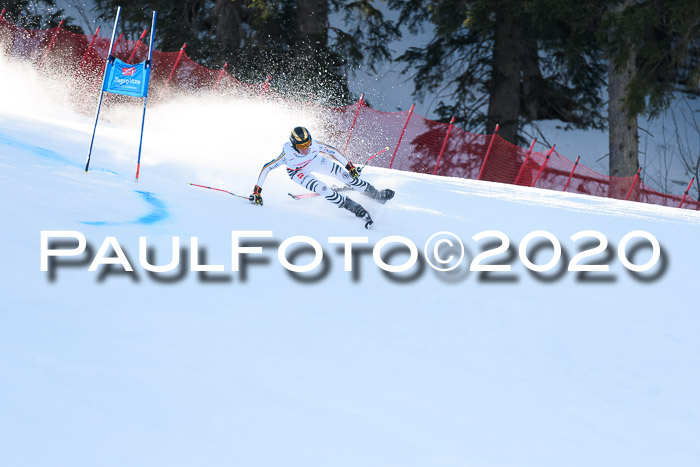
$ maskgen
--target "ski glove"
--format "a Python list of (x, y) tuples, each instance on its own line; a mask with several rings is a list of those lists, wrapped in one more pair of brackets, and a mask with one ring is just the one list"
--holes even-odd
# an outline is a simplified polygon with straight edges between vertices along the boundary
[(348, 161), (347, 165), (345, 167), (348, 171), (353, 179), (357, 179), (359, 177), (359, 173), (357, 169), (352, 163), (353, 162)]
[(261, 195), (261, 190), (262, 190), (260, 186), (256, 185), (253, 191), (253, 194), (250, 195), (249, 200), (251, 204), (263, 206), (263, 201)]

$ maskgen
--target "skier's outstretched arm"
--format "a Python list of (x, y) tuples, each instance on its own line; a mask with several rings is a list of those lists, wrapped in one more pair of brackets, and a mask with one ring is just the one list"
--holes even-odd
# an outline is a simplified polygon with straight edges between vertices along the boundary
[(285, 164), (286, 162), (284, 149), (277, 158), (265, 164), (262, 168), (250, 199), (252, 204), (263, 206), (263, 202), (261, 194), (262, 187), (269, 172)]

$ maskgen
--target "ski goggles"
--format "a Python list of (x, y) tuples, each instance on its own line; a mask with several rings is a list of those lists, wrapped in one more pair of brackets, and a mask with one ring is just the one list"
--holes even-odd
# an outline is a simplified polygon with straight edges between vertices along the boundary
[(296, 149), (299, 150), (303, 150), (309, 148), (311, 144), (311, 139), (310, 139), (305, 142), (296, 144)]

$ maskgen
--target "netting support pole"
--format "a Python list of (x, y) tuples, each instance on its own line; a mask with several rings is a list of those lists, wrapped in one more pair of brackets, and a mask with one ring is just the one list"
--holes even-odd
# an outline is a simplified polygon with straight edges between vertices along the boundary
[(452, 116), (447, 130), (446, 135), (441, 148), (436, 164), (435, 168), (432, 174), (436, 175), (447, 143), (448, 141), (451, 130), (452, 129), (455, 118), (456, 117)]
[(38, 66), (38, 70), (41, 70), (42, 66), (50, 51), (61, 29), (62, 23), (63, 25), (63, 20), (61, 20), (53, 36), (48, 45), (47, 49), (43, 55)]
[(222, 78), (224, 74), (228, 64), (226, 62), (223, 67), (220, 71), (216, 81), (212, 89), (212, 92), (216, 90), (220, 81)]
[(580, 156), (577, 156), (577, 158), (573, 167), (570, 173), (567, 181), (563, 190), (565, 192), (566, 192), (568, 188), (573, 176), (578, 164), (580, 160)]
[(513, 184), (517, 185), (523, 172), (526, 166), (529, 161), (532, 151), (536, 142), (536, 138), (535, 140), (534, 138), (525, 156), (524, 160)]
[(393, 168), (393, 163), (399, 148), (401, 142), (408, 124), (410, 120), (416, 104), (412, 104), (412, 106), (410, 110), (403, 128), (398, 141), (390, 163), (389, 168)]
[[(120, 34), (117, 40), (113, 45), (110, 50), (114, 51), (116, 49), (120, 42), (123, 37), (123, 33), (121, 34)], [(110, 52), (110, 54), (107, 61), (105, 62), (105, 66), (103, 70), (103, 74), (106, 73), (107, 67), (107, 65), (110, 59), (112, 59), (112, 55)], [(95, 84), (95, 90), (100, 84), (99, 79), (98, 79)]]
[(86, 59), (89, 52), (92, 48), (100, 30), (100, 26), (98, 26), (91, 40), (90, 44), (89, 44), (83, 57), (74, 76), (77, 77)]
[[(119, 45), (124, 35), (124, 33), (121, 33), (114, 44), (113, 49), (114, 52)], [(115, 53), (116, 55), (116, 52)]]
[(549, 162), (552, 152), (554, 151), (555, 145), (553, 145), (547, 153), (546, 156), (545, 160), (532, 183), (531, 183), (530, 187), (534, 187), (536, 183), (547, 166)]
[(176, 62), (173, 67), (170, 74), (167, 79), (165, 83), (164, 88), (167, 88), (171, 79), (173, 76), (180, 62), (185, 50), (187, 44), (185, 43), (184, 43), (178, 55)]
[(271, 75), (268, 75), (265, 82), (263, 84), (263, 88), (261, 94), (261, 96), (265, 96), (269, 88), (271, 79)]
[(497, 135), (497, 133), (499, 129), (499, 124), (497, 124), (486, 152), (477, 180), (481, 180), (482, 178), (483, 173), (494, 141)]
[(358, 106), (356, 111), (354, 117), (348, 136), (346, 143), (342, 152), (343, 155), (345, 155), (347, 150), (352, 133), (364, 101), (364, 93), (363, 93), (360, 98), (358, 102)]
[(148, 30), (144, 29), (144, 31), (135, 45), (133, 50), (128, 59), (125, 63), (130, 64), (133, 59), (145, 36)]
[(639, 180), (642, 167), (640, 167), (637, 172), (635, 176), (632, 184), (629, 189), (625, 198), (625, 200), (629, 200), (629, 196), (630, 197), (633, 190)]
[(694, 176), (689, 183), (686, 189), (678, 207), (681, 208), (685, 200), (689, 193), (691, 187), (694, 182), (695, 178)]

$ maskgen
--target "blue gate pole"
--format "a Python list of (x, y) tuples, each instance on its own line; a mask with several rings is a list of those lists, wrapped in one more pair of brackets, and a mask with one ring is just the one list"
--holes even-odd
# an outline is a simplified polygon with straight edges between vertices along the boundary
[(154, 10), (153, 15), (149, 49), (149, 55), (146, 64), (146, 73), (148, 77), (148, 81), (146, 84), (146, 94), (144, 97), (144, 102), (142, 120), (141, 130), (138, 154), (136, 176), (136, 180), (138, 181), (140, 169), (140, 164), (142, 145), (146, 111), (148, 95), (148, 88), (150, 84), (150, 70), (152, 66), (152, 57), (153, 41), (154, 37), (157, 13)]
[(88, 171), (96, 130), (102, 101), (104, 93), (103, 89), (104, 85), (107, 75), (109, 61), (112, 59), (112, 53), (114, 41), (119, 19), (121, 7), (118, 7), (116, 16), (112, 35), (108, 54), (107, 63), (105, 67), (105, 71), (100, 89), (100, 96), (97, 108), (95, 120), (89, 151), (86, 162), (85, 170), (86, 174)]

